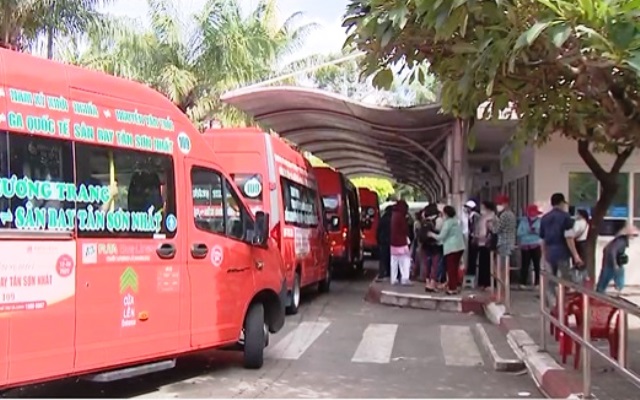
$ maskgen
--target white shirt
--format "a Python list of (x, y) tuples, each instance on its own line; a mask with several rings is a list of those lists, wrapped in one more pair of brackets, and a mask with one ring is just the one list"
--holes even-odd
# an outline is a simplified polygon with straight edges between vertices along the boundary
[(586, 240), (589, 233), (589, 226), (586, 220), (582, 219), (575, 219), (573, 230), (575, 234), (575, 240), (579, 242), (581, 241), (585, 241)]

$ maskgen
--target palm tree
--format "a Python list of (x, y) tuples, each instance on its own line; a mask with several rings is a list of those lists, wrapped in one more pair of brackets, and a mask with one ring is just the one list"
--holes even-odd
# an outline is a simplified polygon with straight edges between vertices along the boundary
[(83, 32), (91, 25), (100, 21), (102, 14), (97, 11), (99, 7), (111, 2), (111, 0), (0, 0), (0, 46), (22, 50), (34, 44), (42, 35), (46, 35), (46, 45), (48, 58), (52, 58), (54, 53), (54, 42), (57, 35), (71, 35)]
[(140, 29), (129, 21), (115, 20), (87, 32), (88, 49), (84, 52), (68, 51), (61, 55), (67, 61), (146, 83), (164, 94), (194, 121), (201, 123), (214, 116), (226, 124), (246, 122), (246, 117), (219, 102), (219, 96), (225, 91), (268, 78), (278, 70), (280, 60), (300, 46), (313, 26), (300, 24), (301, 13), (292, 14), (282, 25), (278, 25), (274, 0), (262, 0), (248, 17), (243, 16), (239, 0), (209, 0), (201, 11), (184, 24), (180, 22), (173, 0), (148, 0), (151, 28), (147, 30)]

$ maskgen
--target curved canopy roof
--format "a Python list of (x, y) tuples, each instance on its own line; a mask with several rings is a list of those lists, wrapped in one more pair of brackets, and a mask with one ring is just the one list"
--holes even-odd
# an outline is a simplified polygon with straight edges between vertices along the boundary
[(451, 131), (454, 121), (452, 117), (441, 114), (439, 105), (433, 105), (399, 109), (367, 105), (329, 92), (314, 89), (281, 86), (242, 89), (226, 93), (221, 97), (223, 101), (251, 115), (258, 123), (275, 131), (283, 137), (295, 143), (302, 149), (310, 152), (348, 176), (383, 176), (418, 187), (435, 199), (447, 194), (451, 186), (451, 178), (443, 163), (443, 155), (447, 136)]

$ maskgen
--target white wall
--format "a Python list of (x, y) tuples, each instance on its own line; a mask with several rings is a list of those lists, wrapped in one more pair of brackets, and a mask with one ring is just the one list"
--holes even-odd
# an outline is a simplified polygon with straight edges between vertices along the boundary
[[(561, 192), (568, 196), (569, 172), (590, 172), (578, 154), (576, 142), (561, 138), (557, 138), (543, 147), (535, 149), (532, 167), (535, 179), (529, 179), (533, 184), (532, 192), (534, 201), (545, 210), (549, 209), (550, 196), (556, 192)], [(640, 261), (640, 237), (631, 244), (628, 252), (630, 260), (629, 266), (626, 270), (626, 285), (640, 285), (640, 269), (638, 265)], [(640, 152), (636, 151), (627, 162), (621, 172), (640, 173)], [(601, 250), (612, 237), (599, 237), (596, 258), (596, 272), (599, 274), (601, 258)], [(609, 169), (614, 159), (611, 155), (597, 154), (596, 157), (605, 168)], [(630, 178), (629, 205), (632, 218), (633, 216), (633, 174)], [(516, 174), (512, 171), (505, 171), (505, 175)], [(640, 187), (634, 190), (640, 191)], [(636, 218), (640, 218), (639, 214)]]

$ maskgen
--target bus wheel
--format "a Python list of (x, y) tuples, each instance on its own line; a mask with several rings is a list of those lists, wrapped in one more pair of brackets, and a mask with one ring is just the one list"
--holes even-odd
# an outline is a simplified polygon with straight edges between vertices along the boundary
[(265, 328), (265, 324), (264, 307), (262, 303), (255, 303), (250, 307), (245, 319), (244, 334), (244, 367), (248, 369), (257, 369), (261, 368), (264, 362), (264, 349), (268, 340)]
[(361, 259), (355, 263), (355, 267), (356, 271), (357, 274), (361, 274), (363, 272), (364, 268), (364, 260)]
[(294, 279), (293, 287), (289, 296), (289, 303), (286, 310), (288, 315), (294, 315), (298, 313), (300, 303), (301, 295), (301, 279), (300, 272), (296, 272)]
[(325, 276), (323, 280), (319, 282), (318, 289), (319, 293), (326, 293), (330, 291), (330, 288), (332, 277), (331, 265), (327, 265), (326, 270)]

